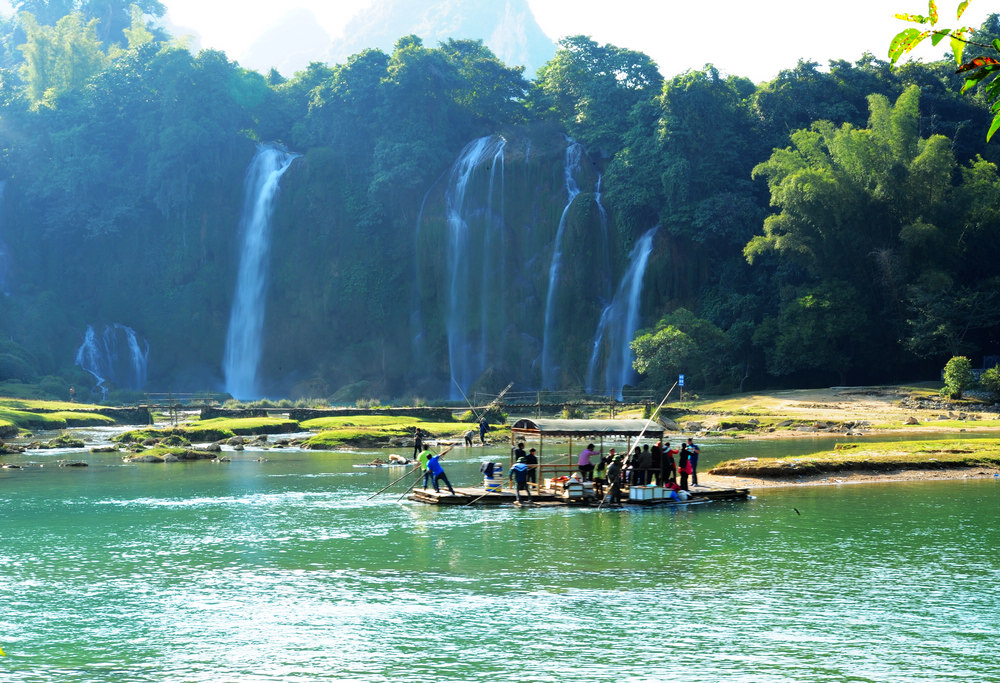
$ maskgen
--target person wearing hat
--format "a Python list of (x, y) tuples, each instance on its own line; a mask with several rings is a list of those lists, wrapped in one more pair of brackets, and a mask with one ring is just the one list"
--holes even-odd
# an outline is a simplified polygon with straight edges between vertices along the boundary
[(513, 481), (513, 486), (516, 499), (516, 503), (520, 505), (522, 503), (521, 498), (520, 491), (525, 490), (528, 502), (533, 502), (528, 483), (529, 466), (525, 461), (527, 456), (522, 456), (518, 458), (516, 463), (511, 466), (510, 477)]
[(535, 448), (531, 448), (526, 456), (524, 456), (525, 460), (525, 464), (527, 464), (529, 468), (527, 480), (533, 484), (537, 484), (537, 479), (538, 459)]
[[(620, 504), (621, 500), (621, 482), (623, 463), (623, 457), (619, 454), (614, 454), (606, 470), (606, 476), (609, 487), (608, 497), (611, 504)], [(611, 453), (615, 453), (612, 449)]]

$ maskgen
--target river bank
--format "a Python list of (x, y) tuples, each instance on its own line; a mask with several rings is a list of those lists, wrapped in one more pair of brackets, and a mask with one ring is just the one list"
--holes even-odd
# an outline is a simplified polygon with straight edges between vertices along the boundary
[(880, 473), (845, 471), (827, 474), (809, 474), (784, 477), (761, 477), (726, 475), (714, 475), (710, 473), (699, 473), (699, 480), (703, 485), (720, 488), (745, 488), (754, 489), (811, 486), (824, 486), (854, 484), (880, 484), (900, 482), (960, 480), (967, 479), (987, 479), (1000, 477), (1000, 468), (994, 467), (960, 467), (939, 469), (909, 469)]

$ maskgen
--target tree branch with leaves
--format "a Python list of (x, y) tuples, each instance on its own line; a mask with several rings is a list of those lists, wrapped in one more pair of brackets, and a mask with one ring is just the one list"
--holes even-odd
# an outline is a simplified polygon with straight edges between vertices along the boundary
[[(935, 46), (948, 37), (957, 67), (956, 73), (965, 74), (965, 80), (961, 93), (965, 93), (986, 82), (985, 92), (993, 119), (986, 136), (987, 142), (1000, 127), (1000, 79), (995, 78), (1000, 71), (1000, 60), (987, 56), (979, 56), (963, 64), (962, 59), (965, 46), (970, 45), (993, 50), (1000, 55), (1000, 39), (996, 39), (987, 44), (971, 40), (968, 36), (974, 33), (976, 29), (966, 26), (955, 28), (937, 28), (940, 17), (936, 1), (929, 0), (927, 15), (900, 13), (894, 14), (897, 19), (932, 28), (921, 29), (910, 27), (897, 34), (891, 41), (888, 55), (893, 66), (903, 56), (913, 50), (928, 37)], [(962, 0), (956, 7), (956, 20), (960, 20), (972, 0)]]

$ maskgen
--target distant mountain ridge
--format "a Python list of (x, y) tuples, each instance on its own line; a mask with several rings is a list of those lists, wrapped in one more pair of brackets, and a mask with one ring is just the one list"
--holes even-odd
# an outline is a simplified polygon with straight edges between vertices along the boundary
[(258, 37), (239, 58), (241, 65), (265, 73), (273, 68), (283, 75), (289, 77), (297, 71), (305, 69), (310, 62), (323, 60), (331, 42), (331, 37), (319, 24), (313, 12), (305, 8), (295, 7), (290, 10), (273, 26)]
[(481, 39), (508, 66), (524, 65), (526, 77), (533, 77), (537, 69), (551, 59), (555, 53), (555, 43), (540, 29), (526, 0), (377, 0), (370, 8), (355, 16), (347, 25), (343, 35), (335, 40), (328, 56), (331, 63), (342, 63), (351, 55), (373, 47), (389, 52), (400, 37), (411, 34), (419, 35), (429, 48), (449, 38), (462, 39)]

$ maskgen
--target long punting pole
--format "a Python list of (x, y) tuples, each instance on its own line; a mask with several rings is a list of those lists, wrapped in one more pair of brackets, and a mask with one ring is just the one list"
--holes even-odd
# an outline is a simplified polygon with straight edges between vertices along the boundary
[[(420, 469), (419, 462), (412, 470), (406, 473), (375, 493), (365, 499), (369, 500), (382, 493), (392, 486), (406, 477), (412, 474)], [(451, 445), (439, 454), (439, 456), (443, 456), (455, 446)]]
[[(648, 427), (652, 422), (658, 412), (662, 407), (674, 389), (679, 385), (676, 381), (674, 384), (663, 398), (657, 408), (653, 411), (643, 429), (636, 438), (636, 444), (638, 444)], [(598, 511), (602, 508), (604, 503), (610, 495), (610, 491), (611, 485), (609, 485), (609, 493), (603, 497), (598, 507)], [(630, 443), (629, 448), (632, 447)]]

